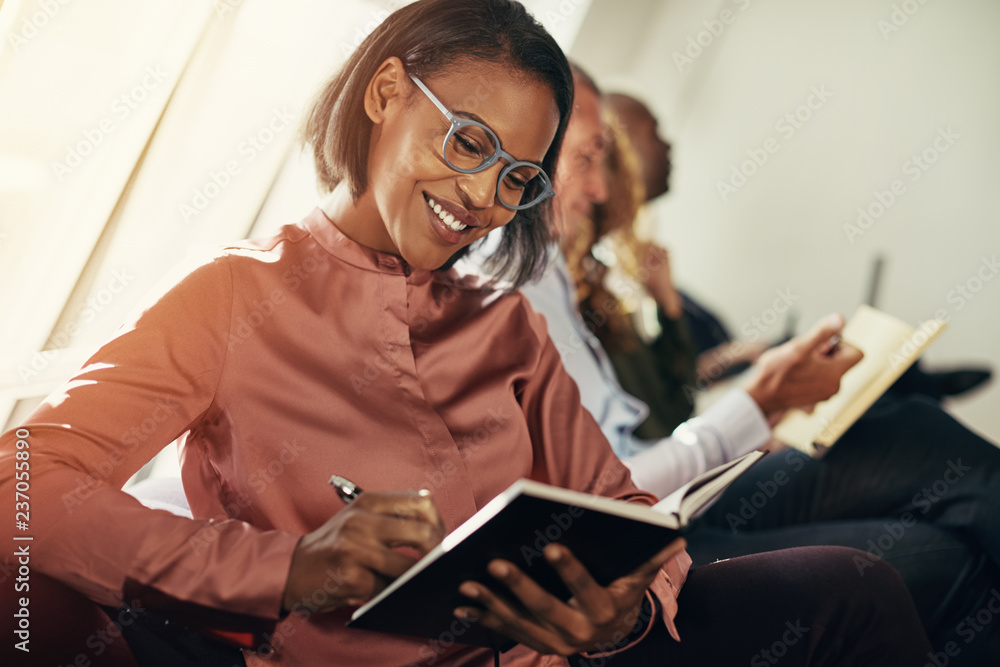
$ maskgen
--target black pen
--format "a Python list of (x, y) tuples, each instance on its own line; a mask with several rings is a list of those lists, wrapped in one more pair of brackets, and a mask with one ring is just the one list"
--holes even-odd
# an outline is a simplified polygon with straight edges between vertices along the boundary
[(358, 498), (362, 492), (362, 489), (348, 479), (336, 475), (332, 475), (329, 482), (334, 488), (338, 496), (345, 504), (349, 504)]

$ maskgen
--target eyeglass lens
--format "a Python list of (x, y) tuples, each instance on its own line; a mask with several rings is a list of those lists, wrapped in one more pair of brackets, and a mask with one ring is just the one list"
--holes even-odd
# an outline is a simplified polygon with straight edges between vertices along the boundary
[[(460, 170), (476, 170), (493, 157), (497, 151), (496, 139), (494, 135), (478, 125), (466, 125), (453, 132), (446, 143), (445, 158), (451, 166)], [(540, 179), (536, 179), (540, 172), (539, 168), (534, 168), (526, 164), (517, 164), (503, 169), (502, 178), (498, 186), (498, 196), (505, 205), (514, 207), (534, 202), (534, 198), (540, 198), (538, 187)], [(527, 190), (533, 193), (528, 201), (523, 201), (523, 196)]]

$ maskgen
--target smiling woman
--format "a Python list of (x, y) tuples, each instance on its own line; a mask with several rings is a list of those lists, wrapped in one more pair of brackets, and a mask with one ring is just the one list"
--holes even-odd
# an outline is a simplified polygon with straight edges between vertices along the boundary
[[(450, 120), (432, 103), (438, 101), (420, 79), (406, 74), (400, 58), (390, 57), (383, 63), (365, 90), (365, 115), (372, 125), (367, 189), (355, 194), (347, 182), (337, 184), (324, 209), (336, 226), (355, 241), (372, 248), (401, 256), (413, 267), (432, 270), (443, 266), (469, 245), (520, 216), (520, 225), (546, 229), (535, 210), (553, 190), (542, 166), (561, 119), (550, 85), (485, 61), (435, 75), (429, 81), (445, 100), (462, 100), (468, 97), (467, 81), (481, 75), (491, 83), (485, 95), (478, 99), (478, 113), (458, 109)], [(539, 257), (542, 249), (527, 243), (523, 250), (527, 257)], [(514, 159), (509, 150), (526, 158)]]
[[(306, 135), (313, 148), (320, 187), (329, 191), (344, 182), (347, 191), (335, 195), (336, 208), (349, 204), (360, 209), (363, 218), (380, 217), (384, 230), (373, 229), (361, 219), (355, 224), (380, 242), (374, 247), (404, 253), (400, 214), (426, 216), (426, 197), (437, 194), (436, 204), (474, 230), (454, 236), (431, 215), (430, 225), (446, 235), (433, 240), (439, 246), (417, 266), (430, 269), (452, 264), (468, 245), (498, 226), (509, 225), (493, 258), (491, 269), (519, 284), (539, 274), (549, 231), (543, 221), (551, 208), (547, 197), (532, 203), (533, 194), (544, 193), (554, 170), (573, 96), (568, 66), (556, 43), (539, 27), (521, 32), (522, 20), (501, 24), (498, 12), (469, 3), (444, 2), (402, 8), (382, 23), (324, 88), (310, 114)], [(455, 128), (455, 121), (482, 124), (508, 155), (473, 173), (462, 173), (463, 164), (450, 165), (444, 141)], [(512, 164), (511, 158), (536, 163), (542, 173), (524, 181), (528, 198), (509, 195), (513, 207), (532, 204), (512, 213), (508, 206), (492, 211), (501, 171)], [(409, 180), (411, 197), (408, 204), (384, 193), (386, 187), (404, 191)], [(402, 209), (373, 208), (363, 197), (387, 207), (395, 205)], [(369, 189), (370, 179), (382, 175), (382, 180)], [(369, 163), (370, 152), (376, 144), (378, 151)], [(475, 136), (468, 132), (458, 138)]]

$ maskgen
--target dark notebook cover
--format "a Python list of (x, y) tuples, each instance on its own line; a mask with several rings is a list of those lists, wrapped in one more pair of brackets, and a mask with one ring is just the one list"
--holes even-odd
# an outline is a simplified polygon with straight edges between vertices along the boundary
[(546, 545), (553, 541), (568, 547), (602, 587), (634, 571), (680, 535), (689, 518), (696, 514), (765, 453), (752, 452), (702, 474), (657, 504), (656, 508), (568, 490), (525, 479), (518, 480), (450, 534), (441, 543), (381, 593), (356, 611), (347, 626), (428, 638), (432, 640), (496, 648), (512, 645), (510, 640), (452, 614), (455, 608), (473, 603), (458, 593), (458, 586), (467, 579), (481, 582), (513, 603), (512, 597), (503, 585), (488, 574), (486, 567), (492, 559), (501, 558), (512, 562), (544, 588), (565, 601), (571, 597), (562, 580), (541, 554)]
[[(447, 537), (438, 550), (437, 557), (406, 581), (398, 580), (398, 587), (383, 598), (377, 598), (357, 611), (348, 627), (371, 629), (500, 649), (510, 643), (508, 639), (453, 615), (454, 608), (472, 603), (458, 593), (458, 586), (465, 580), (477, 580), (503, 595), (504, 587), (487, 573), (486, 566), (493, 558), (503, 558), (515, 564), (542, 586), (564, 600), (571, 596), (556, 572), (541, 555), (549, 541), (568, 546), (601, 586), (633, 571), (679, 535), (679, 530), (667, 526), (676, 522), (675, 517), (656, 513), (645, 506), (613, 501), (627, 511), (637, 510), (653, 523), (612, 514), (594, 508), (593, 502), (569, 505), (565, 502), (528, 495), (547, 485), (520, 480), (494, 501), (499, 507), (488, 521), (456, 544), (449, 542), (466, 524)], [(489, 509), (487, 504), (470, 522)], [(436, 552), (431, 552), (424, 560), (430, 559)], [(595, 498), (607, 504), (609, 499)]]

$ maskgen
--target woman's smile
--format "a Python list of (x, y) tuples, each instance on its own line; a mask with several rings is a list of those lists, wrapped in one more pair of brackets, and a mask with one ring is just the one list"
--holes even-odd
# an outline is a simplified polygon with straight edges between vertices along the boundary
[(474, 234), (482, 225), (465, 207), (439, 197), (435, 198), (425, 192), (423, 196), (426, 202), (428, 214), (432, 227), (442, 240), (451, 245), (465, 243), (470, 235)]

